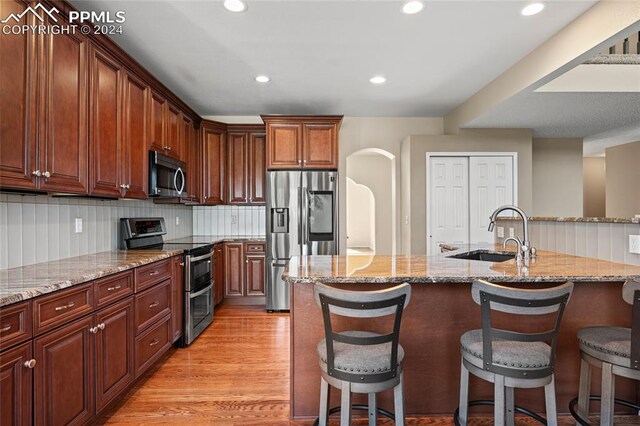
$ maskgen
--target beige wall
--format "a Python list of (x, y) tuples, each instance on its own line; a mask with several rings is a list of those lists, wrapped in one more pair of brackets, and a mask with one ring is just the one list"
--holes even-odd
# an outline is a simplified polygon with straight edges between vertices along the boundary
[(605, 157), (586, 157), (583, 163), (583, 217), (606, 217), (606, 194)]
[(529, 214), (533, 216), (583, 216), (583, 139), (534, 139), (532, 148), (533, 154), (532, 158), (533, 182), (533, 208)]
[[(375, 249), (376, 254), (390, 255), (394, 253), (395, 224), (394, 211), (397, 207), (392, 203), (395, 193), (392, 183), (395, 179), (395, 165), (399, 160), (389, 158), (381, 154), (365, 153), (353, 154), (347, 158), (347, 177), (351, 179), (356, 183), (368, 187), (375, 198)], [(354, 246), (355, 242), (351, 240), (352, 229), (348, 228), (349, 237), (348, 246)], [(350, 212), (348, 212), (350, 226), (355, 224)], [(354, 207), (349, 200), (346, 207)], [(356, 208), (356, 212), (363, 210)], [(352, 195), (348, 193), (349, 198)]]
[(460, 135), (443, 135), (431, 136), (427, 135), (411, 136), (403, 143), (409, 144), (410, 163), (402, 165), (410, 167), (409, 176), (410, 182), (402, 181), (402, 186), (410, 185), (411, 197), (409, 204), (409, 212), (405, 209), (402, 213), (402, 235), (411, 235), (410, 254), (419, 255), (426, 254), (426, 152), (518, 152), (518, 205), (528, 213), (532, 210), (532, 131), (527, 129), (517, 130), (483, 130), (477, 129), (469, 130), (461, 129)]
[(606, 149), (606, 215), (609, 217), (632, 217), (636, 215), (640, 215), (640, 191), (639, 187), (640, 179), (640, 141)]
[[(400, 185), (400, 166), (399, 161), (401, 150), (401, 143), (407, 136), (416, 134), (425, 135), (441, 135), (443, 130), (443, 118), (410, 118), (344, 117), (339, 135), (339, 186), (340, 190), (339, 197), (339, 221), (340, 253), (344, 254), (346, 250), (346, 190), (346, 177), (347, 157), (353, 153), (366, 148), (376, 148), (384, 150), (396, 157), (396, 182)], [(396, 235), (401, 235), (400, 224), (401, 220), (397, 220)], [(400, 195), (396, 202), (397, 211), (400, 211)], [(397, 242), (397, 247), (402, 247), (401, 242)]]

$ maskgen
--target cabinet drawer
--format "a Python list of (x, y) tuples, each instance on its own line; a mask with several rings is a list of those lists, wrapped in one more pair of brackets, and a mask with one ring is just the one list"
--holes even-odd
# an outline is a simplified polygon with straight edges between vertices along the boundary
[(136, 269), (135, 286), (135, 291), (138, 292), (164, 280), (171, 277), (171, 266), (170, 259), (160, 261), (140, 267)]
[(78, 286), (36, 299), (33, 303), (34, 319), (34, 333), (36, 335), (89, 313), (93, 310), (93, 290), (94, 282)]
[(158, 323), (140, 335), (136, 339), (136, 378), (140, 375), (160, 357), (171, 345), (171, 317), (168, 315)]
[(102, 307), (110, 303), (132, 294), (134, 290), (133, 286), (134, 278), (133, 270), (131, 270), (97, 280), (95, 284), (96, 298), (96, 303), (98, 308)]
[(15, 344), (20, 343), (32, 337), (32, 325), (31, 302), (27, 301), (6, 307), (0, 308), (0, 348), (5, 349)]
[(171, 312), (171, 298), (172, 294), (171, 281), (172, 280), (168, 279), (154, 287), (135, 296), (135, 302), (136, 332), (139, 332), (156, 322), (160, 318)]
[(245, 246), (245, 254), (264, 254), (265, 252), (265, 243), (246, 243)]

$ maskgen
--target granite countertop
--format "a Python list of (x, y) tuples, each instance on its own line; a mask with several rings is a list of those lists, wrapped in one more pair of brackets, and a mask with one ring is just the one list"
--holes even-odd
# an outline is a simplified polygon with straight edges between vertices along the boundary
[(245, 242), (249, 241), (264, 242), (265, 240), (265, 236), (236, 236), (214, 235), (196, 235), (192, 236), (165, 241), (165, 243), (175, 243), (198, 244), (206, 244), (210, 243), (213, 244), (223, 242)]
[(4, 270), (0, 270), (0, 307), (32, 298), (83, 283), (105, 276), (130, 269), (166, 258), (181, 254), (183, 250), (130, 250), (128, 251), (110, 251), (47, 262)]
[(362, 255), (298, 257), (292, 258), (283, 278), (293, 283), (310, 283), (316, 281), (331, 283), (400, 283), (404, 282), (417, 283), (469, 283), (476, 279), (484, 279), (496, 283), (519, 282), (617, 282), (629, 279), (640, 279), (640, 266), (636, 266), (539, 250), (537, 258), (526, 266), (517, 266), (515, 259), (498, 263), (448, 258), (455, 254), (482, 249), (506, 253), (499, 244), (458, 245), (457, 250), (430, 256), (404, 256)]
[[(635, 224), (640, 223), (640, 218), (620, 218), (598, 217), (559, 217), (535, 216), (533, 217), (528, 217), (529, 221), (566, 222), (577, 222), (600, 223), (631, 223)], [(523, 221), (519, 216), (498, 216), (496, 220)]]

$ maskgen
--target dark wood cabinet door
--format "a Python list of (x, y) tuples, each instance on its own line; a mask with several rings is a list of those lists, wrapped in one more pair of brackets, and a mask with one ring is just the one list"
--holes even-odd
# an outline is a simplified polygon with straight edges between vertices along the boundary
[(225, 162), (226, 158), (225, 139), (225, 132), (223, 128), (215, 127), (211, 127), (207, 125), (203, 125), (202, 131), (203, 145), (203, 181), (204, 185), (203, 190), (203, 200), (205, 205), (216, 205), (225, 203)]
[[(59, 191), (67, 193), (87, 194), (87, 164), (88, 160), (87, 149), (88, 142), (87, 119), (88, 110), (87, 105), (87, 69), (88, 41), (78, 30), (75, 34), (49, 34), (42, 37), (40, 80), (40, 105), (39, 118), (40, 128), (38, 142), (40, 171), (49, 177), (40, 178), (40, 189), (47, 191)], [(62, 24), (61, 17), (57, 24)]]
[(96, 336), (96, 411), (98, 412), (122, 392), (131, 382), (135, 378), (134, 363), (134, 300), (132, 296), (96, 312), (96, 325), (98, 329)]
[(266, 187), (266, 136), (264, 133), (249, 133), (249, 158), (248, 162), (249, 184), (249, 203), (253, 205), (264, 205), (266, 201), (265, 195)]
[(217, 305), (222, 302), (224, 298), (225, 288), (225, 268), (224, 253), (223, 244), (221, 243), (215, 245), (213, 250), (214, 264), (214, 305)]
[(268, 169), (285, 169), (298, 168), (302, 167), (302, 148), (301, 144), (302, 134), (302, 126), (299, 124), (275, 123), (267, 123), (267, 151), (266, 156)]
[(224, 260), (225, 290), (224, 297), (233, 297), (244, 296), (244, 256), (243, 243), (224, 243)]
[(29, 342), (9, 350), (4, 351), (0, 353), (0, 426), (24, 426), (32, 424), (31, 420), (32, 410), (32, 397), (33, 369), (26, 365), (32, 358), (32, 345), (30, 340)]
[(228, 204), (244, 204), (248, 203), (248, 153), (247, 133), (243, 132), (227, 132), (227, 163), (228, 197)]
[(90, 163), (89, 178), (89, 194), (111, 197), (125, 196), (126, 186), (122, 179), (123, 172), (121, 168), (123, 157), (121, 153), (121, 95), (123, 72), (122, 65), (109, 55), (93, 46), (90, 50), (90, 69), (91, 77), (89, 102), (90, 106), (89, 153)]
[(201, 140), (197, 137), (197, 133), (194, 127), (191, 119), (183, 115), (183, 128), (182, 135), (187, 167), (186, 176), (186, 190), (188, 199), (197, 203), (202, 203), (201, 187), (202, 175), (202, 145)]
[(149, 148), (163, 153), (166, 146), (166, 125), (165, 109), (166, 99), (152, 89), (150, 98), (149, 115)]
[(133, 75), (128, 73), (124, 80), (122, 126), (123, 130), (121, 155), (122, 173), (122, 182), (127, 185), (126, 192), (126, 198), (144, 199), (148, 198), (148, 157), (147, 137), (149, 90), (148, 85)]
[(34, 384), (35, 424), (59, 425), (74, 424), (84, 424), (92, 418), (95, 410), (95, 361), (94, 356), (95, 336), (90, 330), (94, 325), (92, 316), (88, 316), (34, 339), (34, 357), (37, 361)]
[(338, 134), (337, 125), (332, 123), (303, 123), (303, 168), (330, 169), (338, 169)]
[(184, 160), (181, 156), (182, 152), (180, 140), (180, 136), (182, 121), (182, 116), (181, 111), (170, 103), (167, 103), (167, 111), (166, 116), (167, 126), (166, 135), (167, 133), (166, 142), (164, 149), (165, 154), (174, 158), (181, 160)]
[(245, 294), (248, 296), (265, 296), (265, 256), (252, 256), (247, 255), (245, 259), (245, 271), (246, 289)]
[(172, 304), (171, 308), (172, 320), (172, 330), (173, 342), (177, 341), (182, 336), (184, 323), (184, 265), (181, 255), (173, 258), (172, 289)]
[[(24, 189), (35, 189), (40, 181), (33, 173), (38, 170), (37, 160), (36, 121), (36, 85), (37, 81), (36, 54), (36, 38), (29, 30), (22, 34), (8, 34), (0, 33), (0, 50), (2, 57), (0, 61), (0, 109), (2, 117), (0, 121), (0, 186), (5, 188)], [(7, 1), (2, 0), (0, 4), (0, 16), (6, 17), (11, 14), (20, 15), (27, 8), (27, 3), (19, 0)], [(28, 24), (34, 24), (35, 16), (28, 14), (24, 18)]]

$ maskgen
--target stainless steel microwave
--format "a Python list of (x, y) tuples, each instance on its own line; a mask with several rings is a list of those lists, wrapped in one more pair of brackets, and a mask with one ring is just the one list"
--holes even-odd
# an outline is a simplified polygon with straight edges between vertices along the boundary
[(186, 197), (187, 193), (185, 188), (186, 182), (186, 178), (185, 163), (166, 156), (154, 151), (149, 151), (149, 197)]

